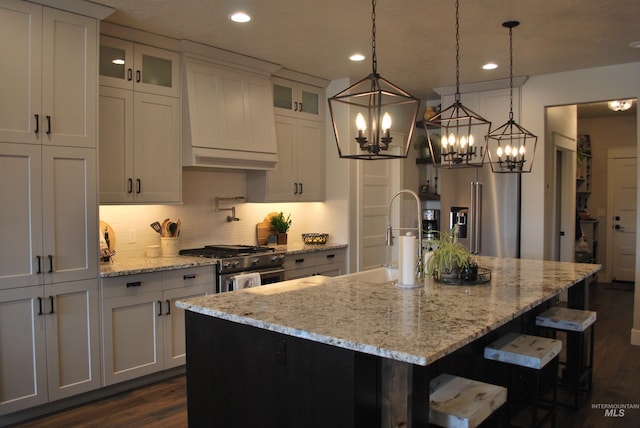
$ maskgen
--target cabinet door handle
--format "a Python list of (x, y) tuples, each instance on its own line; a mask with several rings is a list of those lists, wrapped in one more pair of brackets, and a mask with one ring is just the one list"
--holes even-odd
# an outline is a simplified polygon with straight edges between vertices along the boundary
[(139, 194), (141, 193), (141, 179), (137, 178), (139, 179), (136, 179), (136, 193)]
[(298, 102), (294, 102), (294, 111), (298, 111)]
[(136, 73), (136, 82), (138, 82), (138, 84), (141, 80), (141, 74), (140, 70), (137, 70)]
[(49, 296), (50, 304), (50, 309), (49, 314), (53, 314), (55, 313), (54, 308), (54, 296)]
[(303, 112), (303, 104), (301, 101), (299, 104), (299, 112)]
[(197, 275), (195, 274), (187, 274), (183, 276), (183, 279), (186, 280), (191, 279), (195, 279)]
[(127, 282), (126, 284), (126, 288), (135, 287), (140, 287), (141, 285), (141, 281), (137, 281), (133, 282)]
[(39, 134), (39, 114), (35, 114), (35, 131), (34, 131), (36, 135)]
[(37, 297), (38, 301), (39, 309), (37, 315), (43, 315), (42, 306), (42, 299), (41, 297)]
[(52, 255), (48, 255), (49, 263), (49, 269), (48, 273), (52, 273), (54, 272), (53, 265), (53, 257)]
[(41, 265), (41, 256), (37, 255), (39, 256), (36, 256), (37, 260), (37, 264), (38, 266), (37, 270), (37, 274), (42, 274)]
[(128, 68), (127, 71), (127, 80), (130, 81), (133, 79), (132, 73), (133, 75), (133, 70), (130, 68)]
[(294, 195), (297, 195), (298, 193), (298, 183), (294, 183)]
[(168, 299), (165, 301), (167, 306), (166, 315), (170, 315), (171, 313), (171, 307), (170, 300)]
[(46, 134), (49, 135), (51, 134), (51, 116), (49, 115), (46, 116), (47, 122), (47, 129)]
[(161, 316), (163, 315), (162, 312), (162, 301), (158, 300), (157, 302), (158, 306), (158, 314), (156, 315)]
[(303, 183), (298, 183), (299, 185), (299, 193), (297, 193), (301, 195), (303, 192)]
[(131, 194), (133, 191), (133, 182), (132, 178), (128, 178), (127, 191), (127, 193)]

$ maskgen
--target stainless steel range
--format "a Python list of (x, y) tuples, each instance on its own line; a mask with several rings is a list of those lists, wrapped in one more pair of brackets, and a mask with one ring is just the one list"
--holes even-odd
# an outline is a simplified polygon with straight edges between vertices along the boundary
[(284, 280), (284, 270), (283, 266), (285, 257), (284, 252), (277, 252), (274, 247), (239, 245), (206, 245), (206, 247), (180, 250), (180, 255), (185, 255), (218, 259), (216, 293), (231, 291), (235, 289), (234, 285), (236, 276), (247, 273), (260, 273), (261, 285), (277, 282)]

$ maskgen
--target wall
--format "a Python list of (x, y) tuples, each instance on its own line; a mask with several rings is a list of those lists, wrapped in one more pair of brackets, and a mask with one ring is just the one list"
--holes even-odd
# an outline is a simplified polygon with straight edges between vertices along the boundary
[(310, 232), (330, 233), (330, 242), (339, 243), (347, 242), (346, 208), (346, 201), (327, 198), (327, 202), (301, 203), (221, 203), (221, 207), (236, 206), (236, 215), (241, 221), (228, 223), (226, 218), (230, 211), (215, 212), (214, 197), (224, 197), (241, 196), (245, 194), (245, 175), (241, 172), (231, 172), (215, 170), (183, 170), (183, 205), (117, 205), (100, 207), (100, 219), (107, 222), (113, 227), (116, 237), (116, 257), (144, 256), (145, 245), (159, 245), (159, 236), (149, 225), (154, 221), (162, 222), (164, 218), (181, 219), (180, 248), (193, 248), (216, 243), (241, 244), (256, 244), (256, 224), (263, 221), (267, 214), (274, 211), (282, 211), (286, 216), (290, 213), (293, 220), (289, 235), (289, 243), (294, 244), (302, 244), (301, 233)]
[[(539, 136), (545, 133), (545, 106), (564, 105), (624, 98), (640, 98), (640, 62), (604, 67), (600, 67), (531, 77), (523, 87), (522, 98), (522, 123), (533, 133)], [(549, 222), (550, 214), (546, 214), (545, 205), (540, 202), (545, 200), (545, 193), (550, 187), (549, 177), (544, 175), (545, 168), (534, 166), (533, 172), (523, 179), (523, 190), (528, 196), (523, 201), (523, 220), (532, 226), (522, 233), (529, 245), (523, 253), (523, 257), (541, 258), (545, 256), (544, 251), (545, 231), (545, 223)], [(631, 333), (631, 343), (640, 345), (640, 288), (635, 292), (633, 327)], [(551, 142), (543, 141), (538, 144), (536, 159), (541, 158)], [(636, 119), (636, 147), (640, 146), (639, 115)], [(636, 241), (636, 266), (640, 266), (640, 240)], [(640, 287), (640, 269), (636, 273), (636, 285)], [(640, 224), (640, 217), (637, 221), (637, 229)]]

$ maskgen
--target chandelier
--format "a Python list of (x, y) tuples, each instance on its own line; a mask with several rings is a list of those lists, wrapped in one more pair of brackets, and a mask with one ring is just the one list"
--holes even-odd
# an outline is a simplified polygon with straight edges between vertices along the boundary
[(407, 157), (421, 101), (380, 76), (377, 71), (376, 42), (376, 0), (372, 0), (372, 73), (328, 100), (330, 113), (338, 150), (340, 158), (361, 159), (369, 160), (403, 158)]
[(491, 123), (461, 103), (460, 99), (459, 76), (459, 1), (456, 0), (455, 6), (456, 32), (456, 90), (454, 103), (431, 118), (423, 122), (428, 140), (430, 152), (435, 167), (455, 168), (468, 167), (481, 167), (484, 161), (485, 151), (485, 139), (491, 128)]
[[(509, 30), (510, 68), (510, 108), (508, 121), (506, 123), (489, 133), (487, 137), (487, 149), (491, 166), (492, 172), (497, 173), (526, 173), (531, 172), (537, 141), (537, 136), (528, 131), (520, 125), (514, 120), (513, 109), (513, 53), (512, 32), (513, 28), (519, 25), (519, 21), (507, 21), (501, 25)], [(531, 157), (530, 161), (526, 160), (529, 153)]]

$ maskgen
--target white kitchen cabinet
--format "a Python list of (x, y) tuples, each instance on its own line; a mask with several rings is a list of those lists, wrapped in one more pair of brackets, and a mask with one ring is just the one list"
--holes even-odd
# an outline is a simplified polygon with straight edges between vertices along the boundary
[(44, 147), (28, 144), (0, 143), (0, 179), (5, 185), (0, 187), (0, 198), (8, 209), (0, 210), (0, 221), (3, 225), (4, 244), (0, 246), (0, 289), (91, 279), (97, 277), (98, 226), (96, 170), (95, 149), (64, 147)]
[(184, 114), (185, 122), (183, 141), (183, 165), (188, 166), (216, 166), (228, 168), (257, 169), (272, 168), (277, 160), (277, 153), (270, 82), (268, 78), (259, 74), (220, 65), (196, 58), (186, 57), (184, 61), (185, 70), (186, 98)]
[(95, 147), (97, 92), (97, 21), (91, 18), (26, 2), (7, 0), (0, 3), (0, 54), (4, 60), (0, 64), (0, 136), (0, 141), (80, 147)]
[(97, 279), (39, 286), (14, 288), (0, 291), (0, 380), (0, 414), (7, 414), (30, 407), (96, 389), (101, 385), (100, 368)]
[(101, 279), (103, 344), (103, 375), (105, 385), (109, 385), (177, 366), (185, 364), (184, 323), (184, 311), (174, 306), (176, 300), (214, 293), (214, 267), (200, 267)]
[(100, 38), (100, 63), (99, 67), (100, 85), (132, 90), (154, 94), (180, 98), (180, 58), (178, 53), (103, 35)]
[(301, 278), (315, 275), (338, 276), (345, 273), (345, 264), (346, 250), (342, 248), (328, 250), (314, 251), (304, 253), (288, 254), (285, 257), (284, 267), (285, 271), (284, 275), (286, 280)]
[(275, 77), (272, 79), (274, 114), (320, 122), (325, 123), (325, 107), (326, 101), (324, 89), (290, 80)]
[(324, 149), (324, 124), (320, 122), (298, 119), (289, 116), (275, 115), (276, 136), (278, 145), (278, 164), (276, 169), (272, 171), (249, 172), (247, 176), (247, 194), (250, 201), (257, 202), (290, 202), (323, 201), (325, 188)]
[(177, 203), (181, 201), (181, 181), (182, 175), (180, 133), (180, 102), (178, 98), (104, 86), (100, 86), (100, 203)]

